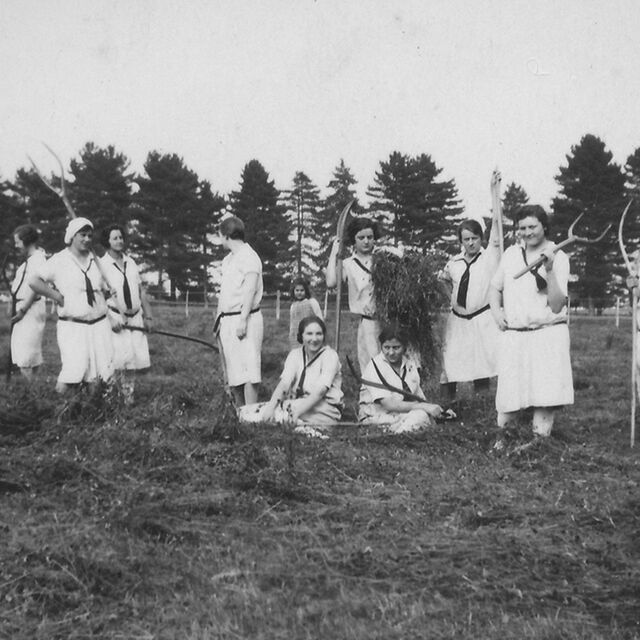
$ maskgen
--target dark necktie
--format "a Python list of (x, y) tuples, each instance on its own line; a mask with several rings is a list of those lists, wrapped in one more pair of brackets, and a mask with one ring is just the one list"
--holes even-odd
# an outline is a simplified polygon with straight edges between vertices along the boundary
[(93, 288), (90, 280), (88, 276), (88, 272), (94, 259), (90, 259), (89, 265), (86, 270), (81, 269), (84, 276), (86, 292), (87, 302), (92, 307), (95, 301), (95, 296)]
[[(530, 271), (535, 278), (538, 291), (543, 292), (547, 289), (547, 282), (544, 277), (539, 274), (539, 270), (542, 265), (538, 265), (538, 266), (531, 269)], [(524, 262), (528, 267), (528, 261), (527, 261), (525, 248), (522, 248), (522, 253)]]
[(475, 263), (481, 254), (479, 253), (469, 262), (465, 261), (465, 270), (460, 280), (457, 295), (457, 305), (463, 308), (466, 308), (467, 296), (470, 277), (470, 266)]
[(124, 300), (127, 310), (132, 310), (132, 305), (131, 292), (128, 280), (126, 273), (126, 261), (123, 265), (123, 270), (121, 270), (116, 263), (115, 267), (122, 273), (123, 277), (123, 294)]

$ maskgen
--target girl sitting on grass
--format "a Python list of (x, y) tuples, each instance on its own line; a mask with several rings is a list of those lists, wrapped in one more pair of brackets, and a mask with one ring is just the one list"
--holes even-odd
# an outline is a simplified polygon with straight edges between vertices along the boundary
[[(373, 357), (362, 374), (363, 382), (360, 392), (359, 411), (359, 420), (365, 424), (374, 425), (387, 425), (388, 430), (393, 433), (403, 433), (416, 431), (434, 424), (434, 419), (442, 416), (443, 410), (440, 405), (428, 403), (420, 386), (420, 379), (418, 371), (412, 360), (406, 358), (405, 354), (408, 342), (407, 337), (399, 328), (392, 326), (384, 326), (379, 335), (382, 352)], [(423, 400), (407, 399), (405, 395), (390, 389), (368, 386), (363, 381), (370, 381), (376, 383), (382, 387), (391, 386), (418, 397)]]
[(290, 308), (290, 317), (289, 338), (290, 350), (298, 347), (297, 333), (299, 325), (302, 319), (311, 316), (316, 316), (323, 320), (323, 315), (318, 301), (312, 297), (308, 281), (300, 276), (292, 281), (291, 290), (292, 302)]
[(338, 422), (341, 416), (343, 393), (341, 387), (341, 365), (337, 352), (325, 344), (326, 328), (324, 322), (316, 316), (310, 316), (303, 319), (299, 324), (296, 341), (302, 345), (292, 350), (287, 357), (279, 382), (268, 402), (248, 405), (240, 408), (239, 420), (246, 423), (273, 422), (281, 424), (290, 423), (296, 425), (296, 432), (317, 437), (326, 437), (322, 429)]

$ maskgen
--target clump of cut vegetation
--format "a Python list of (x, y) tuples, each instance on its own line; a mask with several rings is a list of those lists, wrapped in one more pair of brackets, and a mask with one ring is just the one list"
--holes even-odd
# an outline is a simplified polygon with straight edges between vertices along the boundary
[(412, 345), (420, 355), (424, 365), (432, 368), (440, 359), (440, 337), (436, 329), (438, 325), (442, 308), (447, 302), (446, 293), (437, 276), (442, 266), (442, 256), (407, 251), (401, 257), (385, 251), (375, 254), (372, 272), (377, 314), (383, 323), (396, 323), (402, 327), (412, 339)]

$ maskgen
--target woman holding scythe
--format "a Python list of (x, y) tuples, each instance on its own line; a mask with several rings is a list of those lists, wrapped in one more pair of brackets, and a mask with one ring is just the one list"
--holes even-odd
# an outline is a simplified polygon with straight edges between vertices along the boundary
[[(347, 229), (347, 243), (354, 248), (353, 254), (342, 261), (342, 279), (348, 283), (349, 310), (360, 317), (357, 336), (358, 359), (361, 372), (365, 369), (371, 359), (381, 351), (378, 341), (380, 325), (375, 316), (376, 311), (371, 274), (373, 263), (373, 252), (380, 235), (378, 224), (372, 219), (365, 217), (358, 217), (351, 221)], [(326, 272), (326, 284), (330, 289), (338, 284), (337, 264), (343, 238), (336, 238), (332, 247)]]

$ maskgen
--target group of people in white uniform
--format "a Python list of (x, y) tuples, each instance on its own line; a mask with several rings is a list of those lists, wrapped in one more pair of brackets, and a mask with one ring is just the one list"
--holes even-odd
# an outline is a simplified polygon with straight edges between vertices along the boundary
[(104, 230), (102, 239), (107, 251), (101, 259), (92, 250), (94, 227), (88, 219), (79, 216), (68, 223), (64, 238), (66, 248), (47, 259), (38, 245), (39, 233), (31, 224), (18, 227), (14, 233), (14, 243), (26, 259), (17, 270), (11, 291), (16, 303), (16, 312), (12, 320), (11, 351), (13, 362), (28, 379), (32, 379), (42, 363), (42, 343), (46, 317), (45, 298), (53, 300), (57, 306), (57, 339), (61, 360), (61, 368), (55, 388), (62, 393), (84, 382), (92, 384), (99, 380), (108, 381), (119, 371), (125, 398), (131, 401), (133, 392), (133, 372), (150, 367), (149, 348), (144, 330), (149, 328), (152, 321), (151, 308), (144, 293), (136, 263), (124, 253), (125, 235), (122, 227), (114, 225)]
[[(497, 225), (493, 226), (485, 249), (482, 228), (476, 220), (464, 220), (457, 229), (462, 251), (447, 263), (439, 277), (451, 289), (451, 311), (446, 325), (441, 383), (446, 404), (454, 400), (459, 382), (473, 382), (476, 391), (486, 392), (491, 378), (497, 375), (496, 403), (498, 427), (507, 427), (523, 408), (533, 408), (533, 433), (548, 437), (553, 424), (555, 409), (574, 402), (566, 308), (569, 261), (548, 237), (548, 218), (541, 206), (525, 204), (516, 216), (518, 242), (501, 254)], [(71, 220), (64, 235), (67, 248), (47, 260), (37, 246), (37, 231), (27, 226), (16, 229), (15, 242), (27, 259), (17, 272), (13, 292), (18, 301), (12, 343), (15, 364), (28, 373), (43, 362), (34, 337), (44, 325), (44, 296), (58, 304), (58, 341), (63, 365), (57, 382), (59, 391), (84, 380), (109, 379), (114, 370), (136, 370), (150, 366), (145, 332), (153, 318), (134, 261), (124, 253), (124, 231), (116, 225), (105, 230), (106, 257), (97, 260), (91, 249), (93, 225), (85, 218)], [(341, 366), (338, 354), (326, 344), (326, 327), (319, 307), (304, 280), (293, 281), (290, 340), (295, 340), (270, 400), (258, 403), (263, 335), (262, 296), (262, 264), (259, 256), (245, 241), (244, 223), (233, 215), (220, 222), (219, 236), (228, 253), (221, 265), (222, 279), (214, 325), (227, 384), (233, 395), (241, 421), (291, 423), (298, 431), (321, 437), (340, 420), (343, 404)], [(381, 326), (377, 318), (371, 273), (375, 246), (380, 234), (376, 221), (360, 216), (352, 221), (346, 234), (354, 253), (343, 261), (342, 278), (347, 282), (350, 311), (358, 316), (357, 347), (361, 376), (358, 418), (364, 424), (383, 425), (394, 433), (411, 432), (428, 426), (444, 412), (440, 404), (427, 402), (420, 385), (420, 374), (414, 359), (406, 357), (410, 339), (398, 326)], [(339, 241), (334, 242), (326, 271), (327, 287), (336, 286)], [(545, 262), (519, 278), (513, 276), (542, 256)]]
[[(477, 392), (488, 392), (491, 378), (497, 377), (496, 399), (497, 427), (504, 428), (514, 421), (522, 409), (531, 409), (534, 435), (549, 436), (557, 407), (574, 403), (567, 320), (569, 265), (567, 256), (548, 238), (549, 220), (541, 206), (524, 205), (515, 219), (518, 241), (501, 255), (501, 242), (497, 225), (492, 226), (487, 246), (483, 246), (483, 229), (476, 220), (464, 220), (457, 229), (462, 252), (449, 261), (439, 276), (451, 291), (451, 309), (445, 332), (441, 383), (445, 404), (456, 398), (458, 382), (472, 382)], [(441, 405), (427, 401), (421, 388), (419, 372), (414, 358), (406, 357), (410, 339), (397, 327), (379, 325), (371, 276), (374, 249), (380, 234), (376, 222), (363, 216), (354, 220), (346, 233), (354, 253), (343, 262), (343, 277), (348, 286), (350, 311), (360, 317), (357, 333), (358, 359), (363, 382), (360, 390), (358, 419), (364, 424), (383, 425), (393, 433), (414, 431), (429, 426), (444, 413)], [(322, 436), (329, 426), (339, 421), (342, 405), (340, 357), (326, 344), (326, 328), (320, 313), (315, 310), (299, 322), (296, 338), (300, 346), (292, 348), (271, 399), (264, 404), (246, 400), (239, 413), (245, 422), (291, 422), (304, 432)], [(336, 286), (339, 241), (334, 242), (326, 272), (327, 287)], [(516, 278), (518, 272), (543, 256), (544, 264)], [(308, 287), (301, 286), (294, 306), (310, 298)], [(307, 311), (315, 300), (309, 299)]]

